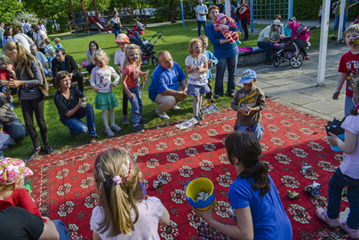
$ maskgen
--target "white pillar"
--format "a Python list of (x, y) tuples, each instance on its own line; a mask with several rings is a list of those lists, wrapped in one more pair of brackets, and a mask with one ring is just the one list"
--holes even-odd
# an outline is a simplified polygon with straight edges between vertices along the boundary
[(225, 0), (225, 13), (227, 17), (231, 17), (231, 7), (230, 0)]
[(320, 39), (319, 60), (318, 69), (317, 86), (320, 86), (324, 84), (325, 73), (326, 63), (327, 50), (328, 40), (329, 23), (330, 13), (330, 1), (326, 0), (323, 0), (322, 12), (321, 33)]
[(339, 42), (342, 38), (342, 32), (346, 30), (344, 29), (343, 28), (344, 15), (345, 11), (344, 13), (345, 8), (346, 0), (342, 0), (341, 3), (340, 9), (341, 7), (340, 14), (340, 18), (338, 32), (337, 41)]

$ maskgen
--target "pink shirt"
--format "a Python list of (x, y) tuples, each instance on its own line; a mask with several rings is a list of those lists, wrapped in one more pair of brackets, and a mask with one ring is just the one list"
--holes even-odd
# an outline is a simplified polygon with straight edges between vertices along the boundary
[[(118, 235), (114, 237), (107, 237), (109, 231), (107, 231), (102, 234), (97, 230), (100, 222), (103, 218), (103, 212), (101, 207), (96, 206), (93, 210), (90, 222), (91, 229), (95, 232), (100, 236), (102, 240), (159, 240), (160, 238), (158, 232), (158, 225), (159, 221), (163, 214), (164, 207), (160, 200), (156, 197), (148, 197), (147, 199), (137, 204), (139, 215), (138, 221), (134, 225), (135, 231), (133, 231), (131, 235)], [(131, 211), (132, 220), (135, 216), (134, 211)]]
[(348, 116), (344, 122), (341, 127), (345, 130), (357, 135), (357, 139), (355, 149), (353, 153), (349, 154), (343, 153), (343, 161), (340, 166), (339, 166), (342, 173), (350, 177), (355, 179), (359, 179), (359, 115), (355, 116), (352, 115)]

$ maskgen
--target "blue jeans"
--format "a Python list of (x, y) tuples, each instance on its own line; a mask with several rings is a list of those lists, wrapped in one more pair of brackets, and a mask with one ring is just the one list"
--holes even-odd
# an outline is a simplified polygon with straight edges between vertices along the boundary
[(201, 26), (202, 24), (205, 32), (205, 35), (207, 35), (206, 32), (206, 21), (201, 21), (197, 20), (198, 32), (198, 36), (202, 35), (201, 34)]
[(20, 119), (16, 118), (14, 118), (7, 122), (0, 122), (0, 127), (4, 129), (4, 131), (8, 132), (8, 133), (12, 139), (16, 142), (18, 142), (25, 138), (26, 134), (26, 126), (21, 123)]
[(221, 96), (224, 94), (223, 89), (223, 81), (225, 70), (226, 65), (228, 65), (228, 78), (227, 93), (232, 95), (235, 91), (235, 79), (237, 63), (238, 59), (238, 55), (234, 55), (234, 56), (227, 58), (222, 58), (218, 59), (217, 69), (216, 73), (215, 90), (215, 95), (219, 95)]
[[(337, 31), (339, 27), (340, 15), (338, 14), (336, 14), (335, 19), (334, 27), (334, 31)], [(345, 28), (345, 26), (348, 16), (344, 15), (343, 24), (343, 33), (346, 29)]]
[(260, 139), (261, 141), (264, 129), (262, 125), (262, 123), (258, 123), (258, 124), (248, 127), (242, 126), (238, 124), (236, 130), (239, 131), (243, 131), (250, 132), (256, 135), (259, 141)]
[[(96, 136), (96, 130), (95, 126), (94, 115), (93, 106), (89, 103), (88, 102), (85, 108), (81, 107), (76, 113), (72, 115), (70, 119), (63, 120), (63, 124), (68, 127), (71, 133), (75, 135), (81, 134), (86, 132), (89, 131), (89, 136)], [(80, 119), (86, 116), (87, 121), (87, 125), (83, 122)]]
[(348, 185), (347, 197), (350, 205), (350, 212), (347, 221), (347, 225), (352, 229), (359, 229), (359, 179), (354, 179), (345, 175), (341, 171), (339, 166), (329, 181), (328, 196), (327, 214), (330, 219), (335, 219), (339, 217), (342, 195), (342, 189)]
[(115, 35), (115, 38), (117, 38), (117, 35), (120, 33), (122, 33), (121, 29), (117, 28), (113, 28), (113, 31)]
[(70, 239), (67, 228), (66, 227), (64, 223), (60, 220), (53, 220), (53, 222), (55, 225), (59, 234), (59, 239), (62, 240), (70, 240)]
[(349, 116), (350, 114), (350, 110), (354, 108), (355, 108), (355, 106), (352, 100), (352, 97), (345, 96), (345, 110), (344, 108), (345, 113), (345, 117)]
[(258, 47), (265, 50), (265, 61), (271, 61), (271, 56), (273, 47), (273, 43), (267, 42), (257, 42)]
[(129, 91), (135, 95), (135, 97), (134, 98), (130, 98), (125, 90), (125, 93), (126, 95), (131, 104), (131, 109), (132, 121), (134, 125), (139, 123), (141, 119), (143, 105), (142, 103), (141, 90), (139, 90), (138, 86), (134, 88), (129, 88)]

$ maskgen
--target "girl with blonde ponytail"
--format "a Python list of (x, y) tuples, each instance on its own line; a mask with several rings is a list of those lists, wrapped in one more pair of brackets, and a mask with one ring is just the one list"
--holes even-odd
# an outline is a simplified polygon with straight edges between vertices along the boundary
[(262, 153), (261, 146), (256, 135), (248, 132), (236, 131), (227, 136), (225, 142), (228, 158), (231, 164), (235, 167), (238, 177), (230, 186), (228, 193), (228, 198), (234, 213), (233, 216), (236, 220), (236, 225), (225, 225), (213, 219), (213, 204), (210, 210), (206, 211), (199, 211), (194, 209), (194, 212), (204, 220), (197, 228), (199, 239), (221, 239), (225, 240), (234, 239), (247, 239), (266, 240), (270, 239), (283, 240), (292, 239), (293, 235), (292, 230), (291, 223), (285, 212), (275, 185), (272, 179), (268, 173), (268, 165), (259, 159)]
[(40, 131), (44, 146), (44, 150), (46, 154), (50, 154), (54, 152), (52, 148), (50, 147), (48, 137), (44, 114), (44, 97), (48, 95), (48, 88), (46, 79), (40, 62), (36, 58), (26, 51), (22, 44), (17, 42), (8, 42), (4, 45), (3, 50), (4, 54), (14, 63), (16, 79), (11, 79), (5, 84), (11, 88), (18, 88), (18, 96), (21, 101), (22, 112), (26, 126), (34, 146), (34, 150), (26, 159), (26, 163), (27, 163), (38, 155), (42, 149), (34, 126), (33, 115), (35, 113), (36, 118)]
[(169, 222), (169, 213), (158, 198), (145, 195), (145, 190), (141, 182), (141, 173), (139, 168), (133, 158), (125, 150), (118, 148), (110, 148), (99, 153), (95, 160), (94, 167), (94, 174), (99, 201), (99, 206), (95, 207), (91, 215), (90, 225), (93, 230), (93, 239), (97, 240), (114, 239), (118, 240), (123, 239), (133, 240), (144, 239), (149, 240), (160, 239), (158, 232), (158, 222), (166, 226)]

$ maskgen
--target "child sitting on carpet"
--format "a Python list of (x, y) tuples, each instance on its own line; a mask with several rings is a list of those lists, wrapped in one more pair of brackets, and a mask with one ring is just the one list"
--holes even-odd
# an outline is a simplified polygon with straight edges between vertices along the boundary
[(244, 131), (251, 132), (255, 134), (259, 140), (261, 140), (264, 129), (261, 122), (261, 115), (260, 111), (264, 109), (266, 105), (264, 92), (259, 88), (254, 85), (256, 81), (256, 72), (250, 69), (248, 69), (243, 72), (239, 83), (243, 83), (243, 88), (237, 90), (231, 103), (231, 108), (235, 111), (237, 111), (237, 119), (234, 126), (234, 130), (239, 131)]
[[(327, 223), (330, 227), (337, 227), (339, 226), (348, 233), (351, 238), (355, 239), (359, 239), (359, 221), (358, 217), (359, 213), (359, 160), (359, 117), (358, 113), (359, 105), (359, 81), (356, 81), (353, 91), (353, 101), (355, 108), (351, 109), (350, 115), (345, 120), (341, 126), (345, 131), (345, 140), (344, 142), (335, 135), (331, 133), (328, 133), (332, 136), (327, 138), (330, 144), (334, 146), (337, 145), (343, 152), (343, 160), (341, 164), (334, 173), (329, 182), (328, 195), (328, 201), (327, 210), (317, 208), (316, 212), (318, 217)], [(346, 222), (344, 219), (339, 218), (342, 193), (343, 187), (348, 187), (347, 192), (347, 196), (350, 206), (350, 212)]]
[[(117, 132), (121, 131), (121, 129), (115, 122), (115, 115), (114, 108), (118, 106), (117, 99), (112, 91), (112, 87), (116, 87), (119, 82), (120, 77), (112, 67), (107, 65), (109, 60), (107, 54), (103, 50), (99, 50), (93, 54), (93, 58), (97, 66), (92, 70), (90, 82), (93, 89), (97, 94), (95, 100), (95, 109), (102, 109), (102, 118), (105, 128), (105, 132), (108, 137), (113, 137), (115, 134), (111, 131), (113, 130)], [(111, 125), (109, 128), (108, 119), (108, 115), (110, 115), (110, 121)], [(115, 82), (111, 82), (111, 77), (115, 78)]]
[(232, 219), (236, 220), (236, 225), (227, 225), (216, 221), (213, 217), (213, 205), (206, 211), (192, 210), (204, 220), (199, 225), (197, 229), (199, 239), (221, 239), (225, 240), (234, 239), (263, 239), (288, 240), (293, 238), (291, 223), (284, 209), (276, 187), (272, 179), (268, 173), (268, 165), (259, 159), (262, 152), (261, 145), (255, 135), (251, 133), (236, 131), (228, 135), (225, 140), (225, 144), (228, 158), (231, 164), (235, 167), (237, 176), (236, 180), (230, 185), (228, 193), (228, 198), (234, 213)]
[(194, 96), (193, 107), (194, 119), (195, 117), (200, 125), (204, 117), (203, 115), (202, 104), (202, 99), (204, 94), (211, 92), (207, 84), (208, 82), (207, 78), (208, 66), (208, 60), (206, 56), (202, 54), (202, 46), (203, 44), (201, 40), (197, 39), (192, 39), (189, 43), (188, 52), (192, 55), (190, 55), (185, 59), (186, 71), (188, 75), (188, 85), (187, 94)]
[[(29, 193), (24, 187), (25, 177), (34, 175), (30, 169), (26, 167), (24, 162), (20, 159), (4, 158), (0, 160), (0, 211), (12, 206), (17, 206), (23, 208), (36, 215), (42, 217), (39, 211)], [(46, 222), (45, 218), (43, 222)]]
[(135, 131), (140, 132), (144, 132), (144, 129), (140, 126), (145, 126), (146, 124), (142, 118), (142, 110), (143, 106), (142, 102), (141, 91), (139, 87), (139, 75), (141, 75), (145, 78), (147, 78), (148, 72), (143, 72), (140, 70), (141, 64), (141, 52), (140, 47), (134, 44), (129, 44), (125, 50), (125, 60), (124, 65), (122, 71), (122, 75), (121, 82), (124, 89), (125, 93), (131, 104), (131, 108), (132, 120)]
[(208, 70), (207, 75), (206, 77), (208, 82), (207, 85), (211, 91), (206, 94), (206, 99), (212, 99), (213, 95), (212, 85), (212, 81), (211, 66), (213, 66), (217, 64), (218, 63), (218, 59), (215, 57), (213, 53), (207, 50), (208, 44), (208, 37), (204, 35), (202, 35), (198, 37), (202, 42), (202, 54), (206, 56), (208, 60)]
[(165, 225), (169, 224), (170, 216), (166, 208), (157, 197), (146, 196), (141, 185), (141, 175), (140, 170), (134, 159), (129, 154), (126, 150), (118, 148), (112, 148), (100, 152), (96, 158), (94, 164), (94, 176), (99, 197), (99, 205), (93, 209), (90, 224), (93, 231), (93, 240), (103, 239), (125, 239), (129, 240), (146, 239), (160, 239), (158, 232), (158, 223)]

